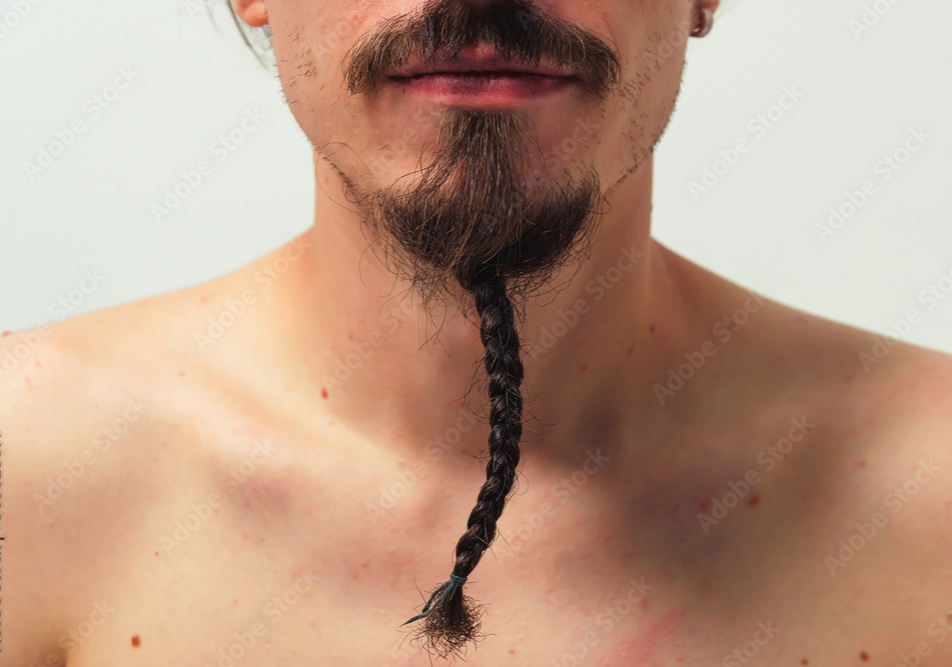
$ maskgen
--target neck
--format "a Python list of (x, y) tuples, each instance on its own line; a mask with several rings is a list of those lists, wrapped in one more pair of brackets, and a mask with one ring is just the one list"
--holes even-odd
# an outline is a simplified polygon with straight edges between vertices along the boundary
[[(344, 200), (342, 179), (328, 163), (316, 155), (317, 193), (314, 224), (302, 237), (310, 248), (278, 285), (288, 328), (282, 335), (283, 364), (334, 417), (402, 456), (409, 456), (455, 425), (473, 424), (467, 404), (478, 412), (484, 425), (486, 412), (478, 321), (450, 303), (424, 309), (408, 284), (394, 278), (355, 206)], [(522, 443), (527, 456), (544, 443), (545, 456), (574, 461), (594, 434), (636, 425), (640, 437), (652, 438), (668, 419), (651, 390), (681, 351), (688, 324), (676, 259), (650, 237), (652, 163), (651, 159), (605, 194), (607, 202), (591, 241), (590, 254), (579, 263), (562, 269), (550, 283), (551, 290), (528, 300), (521, 332), (525, 370), (526, 426)], [(486, 430), (470, 428), (457, 449), (472, 451), (484, 450)]]

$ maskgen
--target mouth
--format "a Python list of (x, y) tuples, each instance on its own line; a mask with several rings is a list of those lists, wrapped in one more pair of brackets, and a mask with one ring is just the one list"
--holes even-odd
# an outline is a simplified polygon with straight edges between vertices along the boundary
[(389, 78), (404, 79), (435, 75), (482, 76), (498, 75), (503, 76), (534, 76), (558, 78), (574, 78), (574, 74), (543, 63), (533, 66), (507, 61), (495, 55), (483, 55), (474, 57), (464, 57), (453, 60), (437, 58), (427, 62), (420, 62), (390, 73)]
[(392, 72), (386, 78), (411, 93), (445, 101), (455, 101), (481, 104), (489, 106), (505, 104), (538, 97), (556, 92), (578, 82), (578, 78), (574, 73), (561, 70), (545, 63), (529, 64), (507, 61), (492, 54), (465, 56), (452, 60), (439, 57), (426, 62), (418, 62)]

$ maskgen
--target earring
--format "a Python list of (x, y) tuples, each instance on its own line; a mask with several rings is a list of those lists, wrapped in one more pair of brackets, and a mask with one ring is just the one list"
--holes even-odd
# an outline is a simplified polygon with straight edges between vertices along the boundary
[(704, 7), (700, 7), (701, 16), (701, 20), (699, 25), (691, 31), (690, 35), (693, 37), (703, 38), (712, 30), (714, 19), (714, 15), (711, 9)]

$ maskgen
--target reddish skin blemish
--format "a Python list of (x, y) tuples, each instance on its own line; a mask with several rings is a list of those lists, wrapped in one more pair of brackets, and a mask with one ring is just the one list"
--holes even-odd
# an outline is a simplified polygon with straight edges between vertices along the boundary
[(860, 654), (860, 659), (863, 661), (868, 661), (869, 659), (869, 655), (864, 651), (863, 650)]
[(584, 372), (588, 370), (588, 366), (587, 365), (583, 365), (581, 369), (582, 372)]
[(859, 468), (865, 468), (867, 463), (863, 460), (859, 460), (857, 461), (856, 462), (856, 467)]
[(712, 504), (710, 500), (704, 500), (699, 503), (700, 510), (705, 511), (705, 512), (710, 510), (712, 506)]
[(348, 338), (352, 341), (356, 340), (352, 332), (348, 332)]
[(655, 327), (656, 326), (652, 325), (650, 327), (650, 332), (653, 333), (655, 332)]
[(137, 648), (140, 646), (141, 642), (140, 637), (137, 635), (133, 635), (131, 639), (131, 643), (132, 647), (136, 647)]
[(323, 398), (326, 399), (329, 397), (329, 393), (327, 388), (322, 388), (321, 393)]
[(5, 337), (10, 335), (13, 333), (10, 331), (3, 331), (2, 335), (0, 335), (0, 337)]
[(633, 353), (633, 348), (629, 348), (627, 354), (630, 355)]
[(755, 494), (749, 499), (748, 503), (748, 507), (756, 507), (760, 502), (760, 500), (759, 495)]
[(156, 556), (159, 556), (160, 555), (158, 551), (154, 552), (155, 557)]
[(844, 382), (848, 383), (852, 381), (853, 377), (852, 375), (847, 375), (845, 376), (844, 377)]
[(801, 662), (802, 665), (809, 665), (809, 663), (808, 659), (804, 658)]
[(516, 653), (515, 649), (510, 649), (509, 652), (510, 655), (514, 655)]

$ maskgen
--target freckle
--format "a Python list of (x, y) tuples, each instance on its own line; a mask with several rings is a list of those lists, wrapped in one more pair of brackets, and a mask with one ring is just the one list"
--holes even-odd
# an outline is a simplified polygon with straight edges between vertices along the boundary
[(630, 355), (633, 353), (633, 348), (629, 348), (627, 354)]
[(581, 369), (583, 373), (584, 372), (588, 370), (588, 366), (587, 365), (583, 365)]
[(178, 377), (185, 377), (185, 373), (183, 371), (179, 371), (178, 375), (180, 376)]
[(869, 655), (864, 651), (863, 650), (860, 654), (860, 659), (863, 661), (868, 661), (869, 659)]
[(803, 665), (809, 665), (809, 660), (805, 658), (801, 661), (802, 666)]
[(650, 332), (653, 333), (655, 332), (655, 327), (656, 326), (652, 325), (650, 327)]
[(131, 643), (132, 647), (139, 647), (141, 643), (140, 637), (137, 635), (133, 635), (131, 639)]
[(748, 507), (754, 507), (758, 505), (760, 501), (759, 495), (755, 494), (750, 498), (750, 499), (748, 503)]
[(43, 367), (41, 363), (37, 361), (36, 363), (35, 361), (35, 367), (37, 368), (42, 369)]
[(323, 398), (326, 399), (329, 397), (329, 393), (327, 388), (322, 388), (321, 393)]

